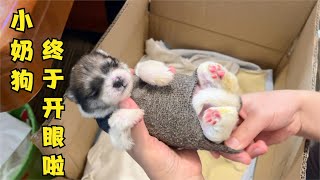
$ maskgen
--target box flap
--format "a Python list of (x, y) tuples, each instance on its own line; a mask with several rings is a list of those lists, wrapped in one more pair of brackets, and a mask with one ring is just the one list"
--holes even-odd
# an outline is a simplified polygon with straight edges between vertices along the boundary
[(318, 65), (318, 40), (319, 18), (319, 3), (318, 3), (313, 10), (295, 45), (294, 50), (291, 55), (289, 59), (287, 79), (286, 84), (286, 88), (291, 89), (298, 89), (315, 90), (316, 84), (316, 77)]
[(32, 137), (32, 142), (36, 145), (43, 155), (60, 154), (65, 158), (65, 170), (67, 178), (76, 179), (80, 179), (85, 166), (87, 154), (93, 143), (95, 139), (98, 128), (96, 121), (93, 119), (87, 119), (83, 118), (79, 112), (77, 105), (69, 100), (65, 98), (65, 108), (66, 110), (62, 112), (61, 120), (54, 119), (46, 121), (42, 126), (46, 126), (59, 125), (65, 128), (64, 136), (65, 138), (64, 142), (65, 146), (61, 148), (43, 147), (42, 142), (42, 128), (36, 133)]
[(237, 39), (226, 36), (201, 28), (179, 22), (169, 19), (154, 15), (151, 15), (150, 18), (149, 32), (150, 37), (161, 40), (168, 44), (170, 48), (184, 48), (191, 49), (212, 50), (224, 54), (236, 57), (246, 61), (249, 61), (257, 64), (264, 68), (274, 68), (278, 65), (278, 61), (283, 55), (283, 53), (266, 48), (247, 42)]
[[(290, 57), (287, 65), (285, 65), (279, 73), (276, 79), (276, 89), (296, 89), (315, 90), (316, 76), (318, 65), (318, 39), (317, 32), (319, 28), (319, 1), (314, 8), (298, 39)], [(301, 137), (291, 137), (283, 143), (277, 145), (271, 146), (268, 153), (258, 158), (254, 179), (289, 179), (287, 180), (295, 179), (305, 179), (306, 162), (308, 155), (306, 143)]]
[(265, 0), (261, 1), (249, 1), (245, 0), (231, 1), (209, 1), (205, 0), (173, 1), (151, 0), (151, 14), (177, 21), (226, 36), (255, 44), (264, 47), (283, 52), (287, 50), (295, 38), (301, 30), (314, 6), (316, 1), (288, 1), (286, 0), (270, 1)]
[[(148, 0), (138, 0), (140, 1), (132, 0), (128, 0), (124, 6), (119, 13), (117, 17), (98, 43), (96, 48), (100, 48), (108, 52), (113, 56), (118, 58), (126, 63), (132, 68), (144, 54), (144, 43), (147, 38), (148, 32), (148, 10), (147, 12), (148, 4)], [(130, 23), (130, 28), (127, 27)]]

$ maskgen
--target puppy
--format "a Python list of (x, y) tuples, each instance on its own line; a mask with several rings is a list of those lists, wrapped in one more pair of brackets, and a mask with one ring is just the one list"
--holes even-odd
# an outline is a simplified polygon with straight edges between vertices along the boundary
[[(131, 149), (134, 144), (131, 137), (131, 128), (143, 118), (145, 112), (141, 109), (119, 109), (118, 104), (123, 100), (131, 96), (135, 80), (127, 65), (112, 57), (102, 50), (96, 50), (91, 53), (82, 57), (71, 70), (70, 83), (66, 96), (77, 104), (83, 116), (97, 119), (108, 117), (109, 133), (112, 144), (116, 147), (122, 149), (127, 150)], [(192, 98), (192, 105), (198, 117), (204, 136), (211, 141), (217, 143), (221, 143), (229, 137), (238, 120), (238, 112), (240, 108), (240, 100), (237, 94), (240, 89), (236, 77), (219, 64), (211, 62), (204, 62), (197, 68), (198, 87)], [(148, 60), (143, 62), (138, 63), (135, 69), (135, 78), (139, 78), (146, 83), (153, 86), (167, 86), (174, 78), (174, 69), (167, 67), (164, 63), (153, 60)]]
[[(118, 104), (123, 100), (130, 97), (133, 86), (133, 76), (127, 65), (112, 57), (105, 52), (98, 49), (89, 54), (84, 56), (76, 63), (71, 72), (69, 87), (66, 93), (66, 96), (77, 104), (82, 115), (88, 118), (103, 118), (112, 113), (112, 114), (108, 121), (110, 127), (109, 134), (113, 145), (121, 149), (129, 149), (132, 147), (133, 143), (131, 136), (131, 128), (143, 118), (144, 111), (140, 109), (119, 109)], [(174, 73), (161, 62), (149, 60), (138, 64), (135, 72), (143, 81), (156, 86), (166, 86), (173, 80)]]

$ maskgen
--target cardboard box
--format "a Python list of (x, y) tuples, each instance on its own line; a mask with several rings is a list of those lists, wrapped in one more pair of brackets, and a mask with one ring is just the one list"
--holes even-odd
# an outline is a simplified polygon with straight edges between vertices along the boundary
[[(271, 68), (275, 70), (275, 89), (296, 89), (315, 90), (318, 61), (317, 34), (319, 18), (319, 1), (289, 1), (285, 0), (271, 1), (211, 1), (203, 0), (173, 1), (149, 0), (128, 0), (115, 20), (96, 46), (123, 60), (132, 67), (136, 64), (144, 53), (144, 44), (146, 39), (151, 37), (165, 41), (171, 48), (188, 48), (212, 50), (255, 63), (264, 68)], [(65, 147), (61, 149), (40, 148), (44, 154), (58, 154), (62, 153), (66, 160), (65, 170), (67, 178), (80, 179), (83, 170), (87, 153), (94, 141), (97, 130), (96, 121), (88, 121), (80, 116), (77, 106), (66, 99), (66, 110), (62, 115), (62, 120), (50, 120), (49, 124), (59, 124), (65, 127), (66, 134)], [(258, 159), (254, 179), (305, 179), (304, 164), (306, 163), (305, 142), (302, 138), (292, 137), (282, 144), (271, 147), (269, 153)], [(34, 139), (36, 144), (41, 148), (41, 139)]]

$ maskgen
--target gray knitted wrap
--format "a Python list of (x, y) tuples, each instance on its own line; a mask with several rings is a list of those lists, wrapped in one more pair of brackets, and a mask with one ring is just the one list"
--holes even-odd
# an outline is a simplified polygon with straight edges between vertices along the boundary
[(176, 74), (173, 81), (168, 86), (160, 87), (150, 85), (136, 78), (131, 98), (132, 97), (139, 106), (139, 107), (145, 111), (144, 120), (150, 134), (173, 148), (182, 149), (191, 149), (195, 150), (199, 149), (213, 151), (217, 151), (231, 153), (235, 153), (240, 152), (231, 149), (221, 144), (217, 144), (210, 141), (204, 136), (197, 116), (192, 106), (192, 99), (193, 91), (197, 83), (197, 75), (189, 76), (180, 74)]

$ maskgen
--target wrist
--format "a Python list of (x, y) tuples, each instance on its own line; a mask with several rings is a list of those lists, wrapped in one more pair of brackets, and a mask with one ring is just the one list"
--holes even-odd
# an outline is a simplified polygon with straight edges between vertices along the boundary
[(301, 104), (299, 110), (299, 118), (301, 126), (300, 130), (299, 131), (296, 135), (301, 136), (305, 138), (311, 139), (320, 140), (320, 136), (319, 129), (320, 123), (319, 119), (320, 115), (318, 108), (316, 108), (320, 106), (320, 93), (311, 91), (301, 91)]

